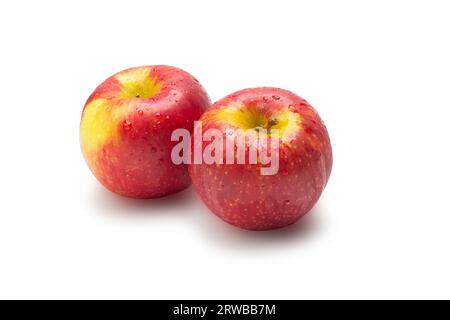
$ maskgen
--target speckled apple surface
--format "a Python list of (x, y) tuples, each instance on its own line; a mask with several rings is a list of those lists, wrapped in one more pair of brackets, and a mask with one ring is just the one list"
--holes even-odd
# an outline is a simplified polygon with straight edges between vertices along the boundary
[(97, 179), (108, 189), (120, 195), (135, 198), (151, 198), (164, 196), (187, 188), (191, 184), (186, 165), (173, 165), (170, 155), (173, 144), (170, 140), (173, 129), (182, 128), (192, 131), (194, 121), (198, 119), (210, 104), (209, 96), (199, 82), (187, 72), (174, 67), (158, 65), (160, 66), (146, 66), (128, 69), (111, 76), (98, 87), (87, 100), (83, 112), (80, 127), (80, 139), (82, 152), (89, 167)]
[[(278, 228), (294, 223), (311, 210), (319, 198), (329, 179), (332, 166), (332, 150), (327, 130), (317, 111), (305, 100), (291, 92), (283, 89), (266, 87), (247, 89), (231, 94), (217, 102), (201, 117), (203, 131), (212, 128), (222, 130), (224, 139), (228, 139), (225, 129), (252, 129), (260, 127), (267, 128), (272, 124), (271, 128), (279, 129), (279, 171), (274, 175), (260, 175), (261, 164), (225, 164), (225, 158), (222, 164), (193, 164), (188, 167), (196, 192), (210, 210), (226, 222), (241, 228), (252, 230), (266, 230)], [(210, 142), (203, 142), (202, 149)], [(268, 136), (269, 140), (277, 138)], [(248, 145), (245, 146), (248, 154)]]

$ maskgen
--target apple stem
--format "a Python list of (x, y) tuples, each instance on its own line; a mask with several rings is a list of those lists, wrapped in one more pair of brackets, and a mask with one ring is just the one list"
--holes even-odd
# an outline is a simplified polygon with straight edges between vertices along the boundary
[(273, 118), (271, 119), (270, 119), (268, 124), (269, 126), (269, 128), (273, 126), (278, 124), (278, 120), (274, 118)]

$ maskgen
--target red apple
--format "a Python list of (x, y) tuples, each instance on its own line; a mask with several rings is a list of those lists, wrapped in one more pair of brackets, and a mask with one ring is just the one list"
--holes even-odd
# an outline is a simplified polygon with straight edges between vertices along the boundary
[(172, 146), (176, 142), (171, 142), (171, 134), (174, 129), (183, 128), (192, 131), (194, 121), (198, 119), (210, 104), (209, 97), (198, 81), (187, 72), (174, 67), (158, 65), (159, 66), (146, 66), (128, 69), (111, 76), (94, 91), (85, 104), (80, 125), (80, 138), (82, 151), (89, 167), (98, 180), (108, 189), (120, 195), (135, 198), (151, 198), (164, 196), (188, 188), (190, 181), (186, 165), (174, 165), (170, 158)]
[[(201, 117), (201, 128), (204, 133), (209, 129), (215, 129), (220, 131), (224, 140), (230, 139), (228, 134), (236, 129), (258, 132), (266, 128), (269, 145), (279, 145), (267, 154), (276, 152), (279, 156), (278, 170), (275, 174), (263, 175), (261, 169), (264, 165), (259, 161), (253, 164), (227, 164), (225, 153), (229, 151), (224, 144), (223, 158), (210, 165), (204, 162), (190, 165), (189, 170), (193, 185), (199, 196), (210, 210), (225, 221), (238, 227), (251, 230), (265, 230), (283, 227), (294, 223), (311, 210), (318, 200), (328, 181), (332, 166), (332, 151), (327, 129), (316, 111), (303, 99), (289, 91), (276, 88), (252, 88), (233, 93), (212, 105)], [(242, 147), (248, 154), (250, 146), (249, 140), (235, 140), (234, 149)], [(203, 141), (200, 145), (202, 153), (211, 142)], [(279, 135), (271, 134), (275, 128)], [(236, 160), (237, 152), (233, 154)]]

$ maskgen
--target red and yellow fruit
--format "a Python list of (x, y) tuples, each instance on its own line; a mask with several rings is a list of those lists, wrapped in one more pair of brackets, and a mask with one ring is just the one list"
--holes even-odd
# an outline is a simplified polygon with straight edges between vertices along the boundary
[[(226, 159), (215, 164), (190, 164), (189, 169), (194, 187), (200, 197), (210, 210), (225, 221), (241, 228), (253, 230), (264, 230), (278, 228), (294, 223), (308, 212), (318, 200), (328, 181), (332, 166), (332, 151), (327, 129), (316, 111), (303, 99), (288, 91), (275, 88), (255, 88), (240, 91), (230, 95), (215, 103), (201, 118), (203, 132), (209, 129), (219, 129), (223, 134), (223, 140), (228, 139), (227, 129), (256, 130), (267, 129), (268, 139), (279, 139), (279, 169), (275, 175), (261, 175), (262, 163), (250, 164), (226, 164)], [(269, 136), (272, 129), (278, 129), (278, 136)], [(210, 142), (202, 142), (202, 152)], [(249, 146), (245, 144), (244, 148), (248, 151)]]
[(114, 75), (106, 80), (94, 91), (85, 104), (80, 125), (80, 139), (82, 152), (89, 167), (98, 180), (108, 189), (120, 195), (136, 198), (152, 198), (167, 195), (184, 189), (191, 184), (186, 165), (173, 165), (170, 156), (174, 142), (170, 142), (173, 129), (182, 128), (192, 131), (194, 121), (198, 119), (210, 104), (209, 97), (198, 81), (185, 71), (169, 66), (145, 66), (125, 70)]

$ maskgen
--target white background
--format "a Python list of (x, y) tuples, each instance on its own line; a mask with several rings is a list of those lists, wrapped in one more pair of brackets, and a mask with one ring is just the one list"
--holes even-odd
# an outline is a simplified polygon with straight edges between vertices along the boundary
[[(296, 298), (450, 298), (450, 207), (449, 203), (450, 125), (450, 9), (448, 1), (189, 1), (3, 1), (0, 5), (0, 108), (1, 112), (0, 219), (0, 298)], [(170, 64), (187, 70), (201, 81), (214, 101), (238, 89), (257, 86), (278, 86), (294, 91), (315, 106), (328, 126), (334, 149), (334, 166), (330, 182), (314, 211), (299, 224), (274, 232), (247, 232), (228, 226), (209, 212), (190, 190), (165, 199), (146, 201), (125, 200), (104, 190), (90, 173), (79, 150), (78, 127), (84, 101), (100, 82), (121, 69), (148, 64)]]

